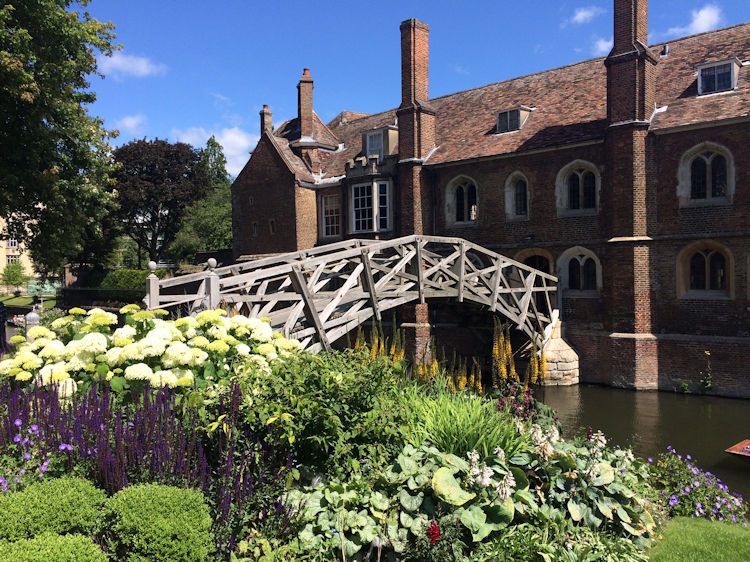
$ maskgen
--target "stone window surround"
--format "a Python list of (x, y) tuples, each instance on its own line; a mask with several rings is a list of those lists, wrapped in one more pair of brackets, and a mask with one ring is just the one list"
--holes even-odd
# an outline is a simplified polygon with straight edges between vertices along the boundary
[[(444, 207), (445, 213), (445, 221), (447, 226), (464, 227), (473, 227), (477, 225), (479, 217), (480, 195), (479, 185), (474, 179), (469, 176), (464, 174), (460, 174), (449, 181), (444, 191), (445, 195), (445, 203)], [(455, 221), (456, 211), (455, 205), (457, 188), (463, 183), (470, 183), (474, 185), (476, 193), (476, 220), (459, 221)], [(464, 209), (467, 217), (470, 214), (467, 201)], [(468, 193), (464, 195), (468, 199)]]
[(525, 264), (525, 260), (531, 257), (536, 256), (544, 257), (548, 261), (551, 275), (556, 275), (556, 262), (550, 252), (541, 248), (531, 247), (533, 248), (526, 248), (516, 253), (513, 259), (518, 262)]
[[(557, 214), (558, 217), (567, 217), (593, 215), (598, 214), (600, 206), (601, 180), (601, 175), (597, 166), (588, 160), (576, 159), (562, 167), (556, 176), (555, 185), (555, 190)], [(590, 171), (594, 174), (596, 184), (595, 191), (595, 196), (596, 200), (594, 208), (568, 209), (568, 179), (569, 175), (579, 169)]]
[[(558, 258), (555, 264), (555, 270), (560, 272), (559, 279), (559, 286), (565, 293), (568, 297), (595, 298), (599, 297), (603, 284), (602, 268), (600, 260), (594, 252), (581, 246), (575, 246), (564, 251)], [(596, 290), (577, 290), (569, 289), (568, 270), (568, 264), (573, 257), (579, 259), (583, 265), (583, 259), (590, 258), (594, 261), (596, 267)]]
[[(526, 176), (521, 172), (516, 170), (507, 177), (504, 188), (505, 206), (505, 216), (507, 222), (519, 222), (528, 221), (531, 212), (530, 203), (530, 184)], [(516, 195), (515, 188), (518, 180), (523, 180), (526, 184), (526, 215), (515, 215), (516, 206)]]
[[(727, 147), (711, 141), (704, 141), (687, 150), (681, 157), (678, 168), (676, 194), (680, 208), (690, 207), (713, 206), (732, 205), (735, 188), (735, 167), (732, 153)], [(704, 199), (691, 199), (691, 166), (693, 159), (706, 152), (713, 152), (723, 155), (726, 161), (727, 175), (726, 197), (712, 197), (708, 196)]]
[[(678, 254), (676, 262), (676, 286), (677, 298), (691, 300), (733, 300), (735, 295), (734, 270), (735, 266), (733, 253), (724, 245), (713, 240), (698, 240), (683, 247)], [(726, 269), (726, 290), (700, 290), (690, 289), (690, 261), (693, 255), (702, 250), (712, 250), (720, 252), (725, 257)]]

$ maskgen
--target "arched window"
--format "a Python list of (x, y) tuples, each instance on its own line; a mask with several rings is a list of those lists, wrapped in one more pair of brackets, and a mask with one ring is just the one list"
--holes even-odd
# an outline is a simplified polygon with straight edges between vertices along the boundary
[(691, 164), (691, 199), (702, 199), (722, 197), (726, 197), (727, 179), (727, 163), (726, 159), (723, 155), (713, 152), (707, 151), (694, 157)]
[(677, 193), (680, 206), (723, 204), (728, 204), (732, 202), (735, 186), (735, 172), (733, 158), (731, 152), (723, 146), (709, 142), (704, 142), (692, 148), (684, 154), (679, 164)]
[(566, 276), (564, 278), (561, 274), (561, 284), (563, 289), (567, 289), (573, 291), (579, 291), (594, 294), (601, 289), (602, 283), (602, 276), (601, 265), (596, 255), (589, 250), (578, 246), (567, 250), (557, 259), (557, 270)]
[(556, 193), (558, 216), (590, 214), (598, 212), (601, 182), (598, 169), (592, 163), (581, 160), (577, 160), (563, 167), (558, 174), (556, 182)]
[(506, 178), (505, 187), (505, 212), (507, 221), (521, 221), (528, 220), (529, 214), (529, 203), (530, 197), (528, 180), (521, 172), (514, 172)]
[(472, 179), (464, 176), (460, 176), (449, 183), (446, 192), (446, 220), (449, 224), (464, 223), (476, 223), (478, 215), (478, 192), (476, 184)]
[(694, 253), (690, 259), (690, 267), (689, 290), (726, 290), (727, 286), (727, 267), (726, 258), (718, 250), (706, 249)]
[(678, 295), (685, 298), (721, 298), (732, 297), (733, 289), (732, 283), (733, 257), (730, 251), (722, 245), (712, 241), (699, 241), (689, 245), (680, 252), (677, 263)]

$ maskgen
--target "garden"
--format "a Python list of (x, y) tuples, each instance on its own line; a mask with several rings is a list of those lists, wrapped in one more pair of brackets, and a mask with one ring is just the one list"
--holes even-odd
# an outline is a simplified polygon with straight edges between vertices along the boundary
[(515, 560), (686, 560), (679, 546), (700, 536), (709, 555), (740, 543), (724, 560), (741, 559), (748, 539), (745, 501), (687, 454), (670, 448), (657, 458), (640, 459), (628, 449), (609, 446), (605, 435), (592, 429), (575, 436), (561, 436), (554, 411), (533, 399), (533, 382), (543, 371), (544, 357), (531, 361), (528, 373), (519, 375), (502, 326), (496, 333), (492, 376), (435, 360), (428, 365), (408, 364), (398, 334), (389, 339), (375, 329), (368, 339), (360, 334), (351, 349), (315, 355), (299, 350), (299, 343), (273, 332), (267, 320), (228, 315), (224, 310), (203, 311), (195, 316), (168, 321), (166, 312), (127, 305), (117, 314), (99, 309), (74, 309), (12, 338), (13, 353), (0, 360), (0, 536), (0, 559), (8, 561), (84, 560), (267, 560)]

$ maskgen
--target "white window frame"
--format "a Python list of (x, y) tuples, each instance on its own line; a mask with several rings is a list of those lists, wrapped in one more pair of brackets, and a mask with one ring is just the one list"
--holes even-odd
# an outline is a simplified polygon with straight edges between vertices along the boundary
[(19, 247), (18, 241), (17, 240), (13, 238), (9, 238), (8, 240), (7, 238), (7, 248), (11, 248), (16, 249)]
[[(367, 132), (366, 137), (366, 155), (368, 158), (373, 155), (378, 155), (378, 162), (383, 161), (384, 151), (384, 131), (382, 130)], [(378, 142), (373, 142), (376, 138)]]
[(12, 263), (19, 263), (20, 261), (20, 256), (18, 255), (7, 255), (6, 258), (6, 265), (8, 265)]
[[(386, 232), (392, 230), (392, 183), (388, 180), (374, 180), (370, 182), (353, 184), (350, 188), (350, 203), (351, 217), (350, 230), (352, 233), (379, 232)], [(366, 211), (369, 209), (370, 217), (360, 218), (359, 222), (371, 220), (371, 228), (357, 228), (357, 211)], [(357, 193), (361, 188), (369, 188), (369, 194), (370, 202), (369, 206), (358, 206), (358, 202), (369, 197), (365, 194)], [(380, 225), (384, 209), (386, 214), (385, 219), (386, 224), (383, 226)], [(381, 206), (381, 196), (385, 195), (385, 204)]]
[[(321, 214), (321, 237), (326, 238), (337, 237), (341, 235), (342, 218), (341, 197), (339, 194), (331, 194), (321, 196), (320, 212)], [(333, 218), (339, 219), (332, 224), (329, 224), (329, 220)], [(326, 211), (331, 211), (330, 213)]]
[[(738, 75), (738, 71), (736, 59), (730, 58), (705, 64), (698, 67), (698, 96), (707, 95), (735, 90), (737, 87)], [(723, 89), (706, 90), (703, 81), (703, 71), (709, 68), (717, 68), (729, 65), (730, 75), (730, 87)]]

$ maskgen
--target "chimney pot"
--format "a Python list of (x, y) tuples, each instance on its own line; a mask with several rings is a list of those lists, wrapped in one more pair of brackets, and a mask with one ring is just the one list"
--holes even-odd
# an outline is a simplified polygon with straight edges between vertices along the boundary
[(263, 107), (264, 110), (267, 110), (268, 108), (268, 104), (264, 104)]
[(303, 71), (303, 75), (305, 76), (309, 76), (310, 74), (309, 68), (304, 68)]

